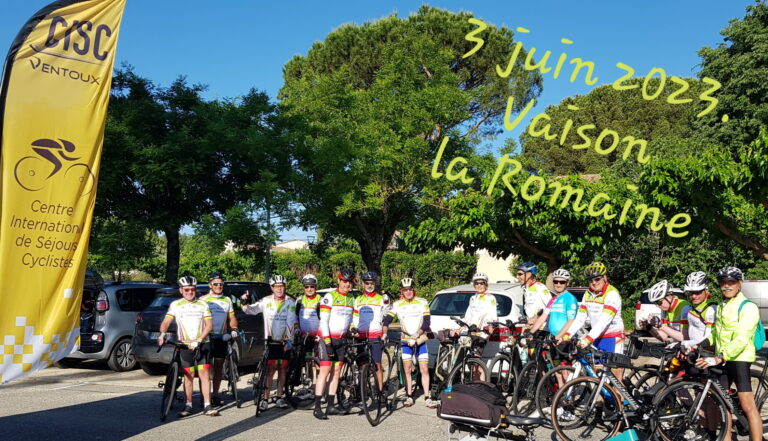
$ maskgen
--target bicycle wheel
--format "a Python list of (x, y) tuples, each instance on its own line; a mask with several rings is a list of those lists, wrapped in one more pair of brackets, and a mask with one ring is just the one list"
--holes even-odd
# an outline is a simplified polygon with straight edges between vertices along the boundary
[(536, 408), (535, 401), (534, 402), (537, 383), (543, 375), (539, 363), (535, 361), (531, 361), (524, 366), (517, 378), (514, 389), (512, 405), (518, 415), (527, 416), (531, 415)]
[(241, 403), (238, 397), (238, 390), (237, 385), (239, 378), (237, 358), (237, 354), (233, 351), (225, 360), (224, 372), (226, 373), (228, 383), (227, 388), (232, 396), (237, 408), (241, 407)]
[(565, 441), (584, 441), (588, 440), (601, 441), (616, 435), (619, 430), (623, 420), (623, 409), (621, 396), (609, 383), (599, 388), (600, 379), (591, 377), (579, 377), (563, 385), (554, 396), (552, 407), (558, 410), (551, 417), (553, 427), (559, 439)]
[(699, 439), (715, 441), (722, 441), (732, 429), (732, 421), (723, 398), (711, 387), (707, 392), (706, 396), (702, 397), (705, 385), (701, 383), (689, 381), (682, 381), (665, 389), (654, 401), (654, 406), (657, 410), (656, 420), (652, 422), (655, 426), (656, 432), (660, 438), (666, 441), (685, 439)]
[(368, 422), (373, 426), (379, 425), (382, 409), (386, 404), (382, 393), (379, 389), (379, 383), (376, 374), (376, 365), (373, 363), (366, 363), (362, 368), (359, 387), (361, 398), (361, 403)]
[(161, 422), (165, 421), (169, 412), (172, 407), (178, 385), (179, 367), (178, 363), (173, 362), (169, 367), (163, 387), (163, 394), (161, 404)]
[(255, 416), (259, 416), (261, 409), (261, 403), (265, 401), (263, 396), (266, 388), (267, 365), (266, 360), (262, 359), (259, 363), (252, 379), (252, 384), (253, 400), (255, 408)]
[(288, 367), (286, 371), (286, 377), (284, 391), (284, 395), (293, 409), (297, 408), (297, 404), (294, 398), (295, 387), (301, 384), (301, 379), (304, 363), (304, 354), (299, 353), (299, 351), (293, 351), (290, 358)]
[(458, 384), (466, 384), (474, 381), (480, 378), (488, 378), (488, 370), (486, 365), (478, 358), (468, 358), (462, 363), (457, 364), (453, 369), (449, 375), (449, 385)]
[(571, 377), (575, 371), (574, 366), (558, 366), (544, 375), (539, 382), (534, 395), (536, 409), (540, 417), (545, 418), (550, 418), (551, 414), (551, 407), (554, 396), (560, 387), (558, 380), (558, 374), (562, 372), (567, 372), (566, 382), (571, 380)]
[(512, 359), (510, 355), (505, 353), (499, 353), (489, 362), (488, 367), (490, 378), (490, 382), (497, 386), (505, 396), (510, 395), (514, 390), (514, 386), (516, 378), (514, 370), (512, 366)]
[(383, 399), (390, 410), (394, 410), (396, 406), (396, 401), (397, 393), (401, 386), (400, 381), (400, 351), (395, 347), (391, 345), (388, 349), (386, 346), (382, 354), (383, 383)]
[(337, 404), (344, 414), (348, 414), (356, 401), (357, 393), (356, 389), (358, 385), (354, 378), (360, 375), (356, 363), (345, 363), (342, 368), (341, 374), (337, 391), (336, 398)]

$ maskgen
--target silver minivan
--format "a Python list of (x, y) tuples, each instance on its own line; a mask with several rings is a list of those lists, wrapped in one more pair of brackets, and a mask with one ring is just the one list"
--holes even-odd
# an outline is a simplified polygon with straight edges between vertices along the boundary
[(138, 366), (133, 351), (132, 340), (137, 314), (145, 309), (154, 299), (157, 289), (167, 286), (162, 284), (134, 282), (122, 283), (106, 282), (100, 290), (85, 290), (81, 305), (80, 336), (80, 344), (73, 353), (55, 364), (60, 367), (73, 367), (83, 360), (88, 359), (106, 360), (110, 369), (120, 372), (134, 369)]

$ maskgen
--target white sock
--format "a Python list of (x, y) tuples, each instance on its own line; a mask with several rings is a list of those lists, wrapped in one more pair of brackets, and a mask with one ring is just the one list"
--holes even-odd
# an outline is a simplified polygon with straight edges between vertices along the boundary
[(186, 405), (184, 406), (188, 407), (192, 407), (192, 402), (186, 402)]
[(210, 402), (205, 402), (204, 405), (204, 407), (206, 407), (210, 406)]

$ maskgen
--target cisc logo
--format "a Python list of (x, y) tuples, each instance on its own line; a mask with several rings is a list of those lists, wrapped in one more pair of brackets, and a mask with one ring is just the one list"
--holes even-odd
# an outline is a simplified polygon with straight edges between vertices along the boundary
[[(70, 24), (62, 16), (55, 16), (51, 21), (48, 34), (45, 44), (45, 48), (59, 48), (65, 52), (72, 51), (80, 56), (84, 56), (90, 53), (98, 60), (102, 61), (106, 60), (108, 56), (108, 52), (101, 49), (103, 43), (112, 37), (113, 32), (109, 26), (103, 24), (95, 25), (89, 21), (82, 21), (74, 20)], [(56, 38), (56, 33), (61, 33), (61, 29), (65, 29), (63, 38)]]

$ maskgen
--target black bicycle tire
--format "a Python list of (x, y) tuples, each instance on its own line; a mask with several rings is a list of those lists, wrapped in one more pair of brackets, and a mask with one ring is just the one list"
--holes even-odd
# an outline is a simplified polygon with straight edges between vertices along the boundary
[(262, 359), (259, 363), (258, 367), (255, 373), (257, 377), (253, 379), (252, 387), (253, 393), (253, 399), (255, 407), (255, 416), (258, 417), (261, 411), (260, 407), (260, 403), (264, 401), (263, 394), (266, 387), (266, 381), (267, 363), (265, 359)]
[[(362, 368), (360, 378), (359, 388), (361, 396), (361, 403), (367, 420), (372, 427), (377, 426), (380, 422), (382, 410), (382, 392), (379, 391), (379, 383), (376, 374), (376, 367), (374, 363), (366, 363)], [(372, 399), (369, 406), (368, 398)]]
[[(515, 411), (517, 415), (527, 416), (531, 414), (535, 408), (535, 394), (536, 386), (540, 377), (538, 372), (540, 365), (536, 360), (527, 362), (521, 371), (516, 380), (512, 401), (512, 407)], [(521, 402), (523, 392), (527, 398), (530, 398), (530, 402), (525, 404), (523, 408)], [(532, 391), (534, 396), (528, 397), (527, 394)]]
[(505, 353), (499, 353), (490, 360), (488, 367), (489, 379), (493, 380), (493, 374), (494, 368), (498, 363), (505, 362), (508, 366), (506, 374), (502, 371), (503, 365), (499, 366), (499, 373), (497, 376), (496, 381), (489, 381), (496, 385), (502, 393), (507, 396), (514, 392), (514, 385), (516, 381), (516, 374), (512, 365), (512, 355)]
[[(535, 405), (540, 417), (544, 418), (545, 414), (544, 410), (545, 404), (550, 404), (546, 407), (552, 408), (552, 402), (547, 403), (543, 400), (547, 381), (553, 378), (557, 381), (556, 373), (567, 370), (573, 373), (576, 369), (572, 366), (558, 366), (548, 372), (540, 379), (535, 391), (534, 400)], [(554, 393), (550, 399), (554, 400)]]
[[(455, 382), (457, 374), (463, 377), (464, 373), (463, 371), (468, 367), (474, 365), (481, 369), (484, 375), (484, 378), (488, 379), (488, 369), (486, 365), (478, 358), (470, 357), (464, 361), (457, 364), (451, 371), (448, 377), (448, 385), (459, 384)], [(473, 381), (470, 374), (469, 382)], [(473, 371), (470, 367), (470, 373)], [(461, 380), (459, 383), (463, 383)]]
[[(598, 378), (582, 376), (574, 379), (564, 384), (554, 396), (552, 407), (559, 409), (560, 408), (567, 409), (561, 402), (565, 392), (579, 383), (601, 383)], [(562, 441), (577, 441), (570, 438), (562, 432), (563, 428), (559, 423), (555, 412), (551, 419), (552, 427), (558, 439)], [(611, 384), (605, 384), (603, 387), (612, 395), (618, 408), (617, 412), (623, 413), (623, 400), (618, 392)], [(613, 428), (601, 441), (605, 440), (616, 435), (619, 431), (623, 422), (623, 418), (617, 418)], [(581, 427), (577, 425), (569, 425), (566, 429), (571, 430)]]
[(168, 372), (167, 372), (163, 390), (163, 394), (161, 404), (161, 422), (165, 421), (172, 407), (178, 385), (177, 384), (179, 372), (179, 364), (176, 362), (172, 362), (169, 366)]
[(239, 378), (237, 358), (236, 353), (234, 351), (230, 354), (229, 354), (227, 358), (228, 376), (228, 388), (232, 396), (234, 401), (237, 408), (241, 408), (241, 403), (238, 396), (238, 390), (237, 383)]
[[(653, 401), (653, 405), (658, 411), (656, 418), (652, 422), (652, 432), (661, 440), (670, 441), (668, 437), (664, 434), (660, 420), (663, 415), (660, 415), (663, 411), (662, 407), (666, 397), (674, 393), (679, 389), (690, 387), (703, 390), (704, 386), (702, 383), (691, 381), (681, 381), (664, 389)], [(726, 425), (725, 431), (723, 429), (715, 441), (721, 441), (725, 439), (727, 433), (731, 432), (733, 428), (733, 423), (726, 404), (722, 397), (717, 393), (713, 393), (711, 396), (720, 409), (723, 420)]]

